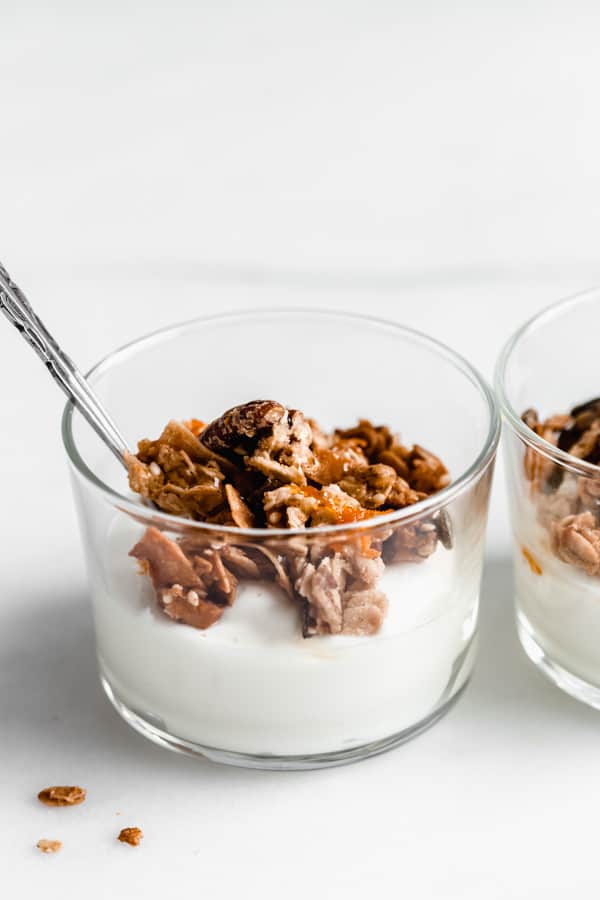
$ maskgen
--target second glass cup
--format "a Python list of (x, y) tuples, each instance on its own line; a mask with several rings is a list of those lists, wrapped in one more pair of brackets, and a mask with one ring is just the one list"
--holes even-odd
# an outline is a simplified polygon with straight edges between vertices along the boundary
[(600, 328), (600, 291), (595, 290), (554, 305), (531, 320), (510, 339), (497, 366), (496, 386), (505, 423), (505, 446), (513, 532), (518, 630), (523, 647), (534, 663), (556, 684), (580, 700), (600, 709), (600, 421), (599, 376), (597, 347)]
[[(123, 717), (146, 736), (169, 747), (243, 765), (274, 768), (308, 768), (355, 760), (394, 746), (435, 721), (461, 692), (473, 668), (489, 489), (500, 427), (492, 393), (470, 365), (443, 345), (403, 327), (365, 317), (303, 311), (268, 311), (200, 319), (141, 339), (113, 354), (93, 369), (88, 378), (131, 444), (158, 435), (167, 421), (198, 417), (207, 423), (243, 401), (271, 398), (306, 413), (327, 431), (353, 426), (362, 417), (399, 431), (420, 465), (424, 447), (441, 457), (452, 475), (449, 485), (410, 506), (355, 522), (343, 513), (336, 523), (317, 528), (248, 528), (191, 521), (145, 506), (126, 490), (125, 475), (70, 404), (65, 411), (63, 427), (89, 569), (100, 673), (105, 691)], [(208, 572), (225, 608), (217, 622), (207, 629), (190, 627), (164, 614), (167, 604), (179, 602), (182, 590), (198, 606), (198, 592), (191, 587)], [(355, 603), (360, 626), (345, 633), (317, 634), (307, 615), (315, 605), (338, 601), (342, 590), (347, 613)], [(147, 558), (178, 561), (179, 568), (155, 597)], [(129, 551), (145, 546), (145, 570), (139, 573)], [(375, 624), (364, 618), (365, 603), (379, 603), (379, 611), (370, 608)], [(371, 433), (365, 426), (355, 435), (362, 447)], [(376, 575), (377, 601), (365, 594)], [(388, 606), (380, 628), (380, 610)]]

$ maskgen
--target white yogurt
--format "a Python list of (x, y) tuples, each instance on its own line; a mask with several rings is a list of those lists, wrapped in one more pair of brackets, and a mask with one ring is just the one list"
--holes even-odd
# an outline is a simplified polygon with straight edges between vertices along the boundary
[(390, 737), (419, 723), (462, 686), (470, 671), (478, 601), (481, 548), (472, 546), (462, 555), (439, 546), (434, 555), (424, 563), (388, 565), (379, 585), (389, 599), (389, 611), (378, 636), (342, 636), (302, 637), (298, 608), (273, 583), (247, 582), (240, 584), (235, 603), (212, 628), (202, 631), (172, 621), (158, 609), (149, 579), (138, 574), (136, 563), (126, 554), (141, 535), (139, 527), (120, 518), (108, 538), (104, 585), (95, 587), (94, 605), (100, 668), (114, 690), (127, 706), (171, 735), (205, 746), (238, 753), (285, 756), (336, 752)]
[(589, 576), (581, 569), (563, 562), (555, 556), (551, 550), (548, 531), (536, 522), (533, 514), (524, 511), (519, 518), (518, 537), (522, 548), (527, 548), (541, 569), (541, 574), (535, 573), (523, 554), (517, 553), (515, 568), (517, 606), (526, 621), (526, 627), (549, 658), (571, 673), (591, 684), (600, 687), (600, 579)]

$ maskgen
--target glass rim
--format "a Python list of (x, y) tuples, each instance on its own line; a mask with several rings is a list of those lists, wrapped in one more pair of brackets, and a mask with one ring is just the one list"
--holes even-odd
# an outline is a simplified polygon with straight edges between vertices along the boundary
[(539, 327), (569, 311), (573, 307), (594, 300), (600, 300), (600, 287), (594, 287), (558, 300), (533, 315), (509, 337), (502, 349), (495, 366), (494, 383), (501, 413), (504, 419), (528, 446), (536, 450), (546, 457), (575, 473), (597, 478), (600, 473), (600, 466), (578, 458), (550, 443), (540, 436), (524, 422), (509, 400), (506, 385), (507, 372), (514, 352), (518, 349), (520, 342)]
[(238, 323), (243, 320), (271, 316), (285, 317), (302, 315), (345, 320), (361, 326), (376, 326), (425, 346), (449, 363), (471, 381), (484, 400), (488, 418), (488, 428), (482, 447), (473, 461), (446, 487), (413, 505), (362, 521), (309, 528), (247, 528), (194, 521), (150, 508), (140, 500), (135, 500), (109, 486), (87, 465), (80, 454), (73, 433), (73, 417), (75, 406), (72, 400), (66, 402), (61, 421), (61, 435), (69, 462), (80, 475), (119, 509), (152, 524), (161, 524), (169, 531), (200, 531), (214, 535), (229, 535), (247, 539), (273, 537), (305, 537), (373, 530), (402, 521), (408, 523), (427, 513), (432, 514), (463, 492), (487, 467), (494, 457), (500, 437), (500, 419), (495, 395), (488, 383), (473, 365), (461, 355), (443, 343), (418, 330), (379, 317), (327, 309), (312, 309), (305, 307), (290, 307), (285, 309), (263, 308), (251, 310), (236, 310), (205, 316), (201, 316), (163, 327), (129, 341), (102, 357), (85, 375), (86, 379), (101, 375), (113, 366), (138, 353), (173, 338), (194, 326), (212, 323)]

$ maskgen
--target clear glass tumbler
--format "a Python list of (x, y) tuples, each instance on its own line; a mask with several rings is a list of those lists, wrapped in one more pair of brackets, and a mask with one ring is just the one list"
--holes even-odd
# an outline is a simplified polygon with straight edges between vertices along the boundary
[(600, 377), (597, 347), (600, 328), (600, 291), (595, 290), (561, 302), (541, 312), (518, 331), (505, 346), (497, 365), (496, 384), (505, 424), (506, 461), (513, 534), (517, 622), (520, 640), (528, 656), (554, 683), (578, 699), (600, 709), (600, 400)]
[[(222, 315), (175, 326), (131, 343), (99, 363), (87, 376), (133, 448), (141, 437), (156, 437), (168, 420), (198, 418), (208, 423), (234, 405), (265, 397), (303, 411), (327, 430), (354, 425), (360, 416), (401, 431), (407, 443), (425, 446), (444, 460), (453, 478), (449, 486), (410, 507), (364, 521), (309, 529), (246, 529), (188, 521), (145, 506), (127, 489), (126, 474), (70, 404), (65, 409), (63, 429), (90, 576), (100, 675), (106, 693), (121, 715), (145, 736), (172, 749), (201, 754), (218, 761), (263, 768), (310, 768), (347, 762), (381, 752), (416, 734), (441, 716), (463, 689), (473, 668), (488, 497), (500, 427), (493, 394), (472, 367), (455, 353), (428, 337), (393, 324), (365, 317), (313, 311), (265, 311)], [(148, 577), (139, 571), (128, 551), (148, 532), (208, 556), (217, 552), (233, 565), (239, 548), (275, 575), (265, 580), (241, 577), (235, 602), (211, 628), (201, 630), (174, 622), (159, 609)], [(294, 561), (315, 551), (332, 557), (362, 554), (386, 565), (379, 584), (390, 609), (377, 634), (302, 636), (302, 611), (279, 585), (293, 582)]]

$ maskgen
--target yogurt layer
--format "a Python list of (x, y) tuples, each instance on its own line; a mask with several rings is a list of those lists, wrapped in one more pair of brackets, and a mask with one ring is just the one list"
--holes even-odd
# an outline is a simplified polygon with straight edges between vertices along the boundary
[(479, 546), (447, 551), (441, 546), (423, 563), (401, 563), (388, 566), (378, 585), (388, 596), (390, 611), (376, 636), (318, 636), (306, 639), (301, 635), (298, 609), (274, 583), (241, 582), (235, 603), (214, 626), (203, 631), (170, 621), (158, 607), (149, 579), (141, 576), (127, 552), (140, 537), (140, 527), (119, 515), (106, 541), (105, 582), (95, 590), (94, 605), (99, 661), (102, 672), (125, 705), (169, 734), (207, 747), (247, 754), (290, 756), (341, 751), (390, 737), (419, 723), (461, 687), (470, 672), (477, 615), (481, 551)]
[(516, 553), (515, 570), (517, 608), (525, 619), (525, 625), (537, 642), (550, 658), (571, 673), (600, 688), (600, 578), (586, 575), (581, 569), (563, 562), (555, 556), (550, 547), (548, 532), (535, 521), (535, 516), (523, 511), (520, 517), (518, 536), (521, 546), (531, 554), (534, 564), (522, 553)]

